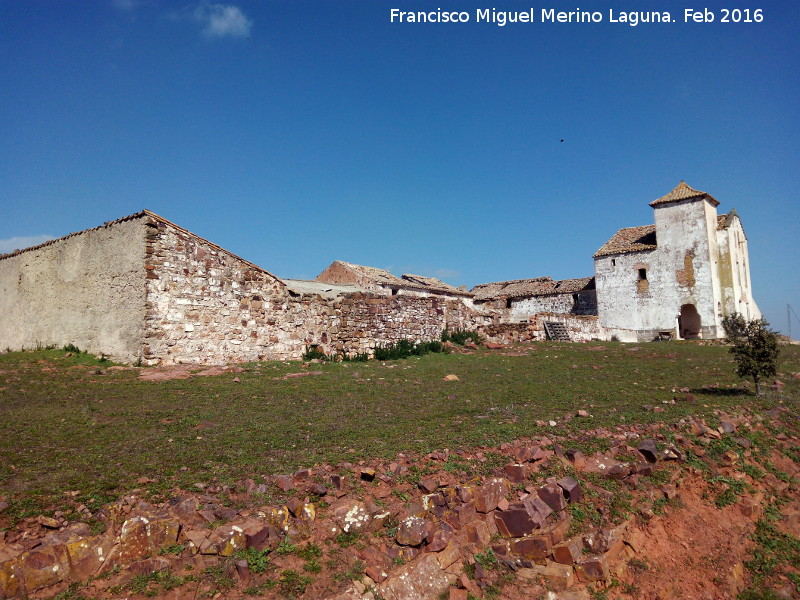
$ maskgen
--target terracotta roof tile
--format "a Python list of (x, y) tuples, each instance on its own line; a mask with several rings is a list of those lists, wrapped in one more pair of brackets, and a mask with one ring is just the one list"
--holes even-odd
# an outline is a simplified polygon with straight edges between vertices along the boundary
[(424, 288), (443, 293), (466, 296), (472, 296), (471, 293), (447, 284), (436, 278), (412, 274), (402, 274), (402, 280), (421, 286)]
[(435, 278), (411, 274), (404, 274), (401, 279), (383, 269), (340, 261), (336, 261), (379, 285), (388, 287), (410, 289), (432, 293), (443, 293), (455, 295), (470, 296), (473, 294), (449, 285)]
[(656, 248), (656, 240), (655, 225), (645, 225), (647, 226), (631, 227), (621, 229), (593, 255), (595, 257), (632, 252), (652, 250)]
[(683, 200), (700, 197), (704, 197), (709, 200), (715, 206), (719, 205), (718, 201), (710, 195), (705, 192), (693, 189), (682, 180), (670, 193), (655, 200), (649, 204), (652, 207), (671, 202)]
[(336, 261), (356, 272), (381, 285), (396, 286), (403, 286), (404, 282), (399, 278), (393, 275), (389, 272), (383, 269), (350, 263), (343, 261)]
[(477, 285), (471, 290), (475, 295), (475, 300), (481, 301), (504, 298), (513, 298), (559, 294), (595, 289), (595, 277), (589, 277), (554, 281), (549, 277), (540, 277), (538, 278), (515, 280), (482, 284)]

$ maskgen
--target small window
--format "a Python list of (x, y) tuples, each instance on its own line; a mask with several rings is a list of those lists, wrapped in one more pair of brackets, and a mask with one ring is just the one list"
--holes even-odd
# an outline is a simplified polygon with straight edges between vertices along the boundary
[(644, 268), (639, 268), (638, 271), (638, 279), (641, 280), (647, 280), (647, 270)]
[(506, 307), (507, 309), (511, 309), (512, 307), (512, 301), (509, 297), (507, 300), (506, 298)]
[(397, 295), (399, 290), (395, 288), (396, 289), (392, 289), (392, 292), (391, 292), (393, 296)]
[(614, 267), (616, 266), (616, 259), (613, 259), (612, 257), (611, 262), (611, 266)]

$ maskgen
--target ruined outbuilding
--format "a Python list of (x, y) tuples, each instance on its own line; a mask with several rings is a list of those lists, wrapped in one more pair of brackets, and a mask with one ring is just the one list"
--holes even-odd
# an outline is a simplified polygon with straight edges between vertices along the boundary
[(670, 193), (649, 203), (654, 210), (655, 224), (621, 229), (594, 254), (597, 306), (601, 329), (609, 336), (615, 336), (624, 341), (647, 341), (659, 337), (674, 337), (688, 339), (724, 337), (722, 319), (736, 312), (748, 319), (758, 319), (761, 314), (752, 296), (747, 241), (740, 219), (735, 210), (726, 215), (717, 215), (718, 201), (708, 193), (695, 190), (682, 181)]
[(71, 344), (122, 362), (147, 364), (210, 363), (300, 358), (306, 349), (317, 348), (327, 354), (372, 354), (376, 348), (404, 339), (437, 340), (443, 329), (473, 329), (500, 341), (545, 339), (645, 341), (660, 338), (721, 338), (721, 320), (736, 311), (749, 319), (761, 317), (751, 291), (746, 237), (736, 211), (717, 216), (718, 200), (683, 183), (653, 203), (656, 224), (621, 229), (595, 253), (595, 277), (560, 280), (545, 277), (481, 284), (468, 292), (431, 277), (407, 274), (398, 277), (382, 269), (335, 261), (313, 281), (285, 280), (147, 210), (37, 246), (0, 256), (0, 347), (12, 349)]

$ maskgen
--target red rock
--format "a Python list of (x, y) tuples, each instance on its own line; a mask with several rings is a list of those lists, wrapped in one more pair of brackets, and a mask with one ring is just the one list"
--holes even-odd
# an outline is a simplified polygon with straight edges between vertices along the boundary
[(502, 478), (494, 478), (486, 482), (479, 490), (475, 490), (475, 508), (478, 512), (485, 513), (490, 512), (496, 508), (501, 500), (503, 500), (510, 490), (510, 486), (507, 480)]
[(560, 511), (566, 509), (567, 503), (562, 488), (555, 483), (548, 483), (538, 489), (537, 492), (538, 496), (554, 511)]
[(287, 508), (293, 516), (297, 517), (300, 511), (304, 505), (303, 501), (295, 497), (296, 498), (291, 498), (287, 501), (286, 506)]
[(486, 546), (492, 538), (487, 524), (482, 521), (473, 521), (473, 522), (466, 524), (463, 529), (469, 542), (481, 546)]
[(439, 479), (432, 477), (430, 478), (423, 479), (419, 482), (418, 486), (424, 493), (428, 494), (434, 492), (439, 486)]
[(451, 536), (442, 530), (440, 528), (434, 532), (425, 548), (428, 552), (439, 552), (445, 549), (448, 545)]
[(468, 578), (466, 574), (462, 574), (459, 578), (459, 585), (466, 590), (472, 595), (477, 598), (481, 597), (481, 593), (480, 589), (475, 582)]
[(546, 518), (554, 512), (537, 494), (529, 494), (521, 500), (533, 518), (538, 520), (543, 523)]
[(586, 464), (586, 458), (580, 450), (574, 449), (569, 449), (564, 453), (567, 458), (573, 465), (576, 470), (581, 471), (585, 468)]
[(468, 600), (469, 594), (468, 590), (454, 587), (450, 587), (449, 589), (449, 593), (448, 600)]
[(567, 499), (568, 503), (574, 503), (580, 501), (582, 498), (582, 493), (580, 485), (574, 478), (567, 476), (556, 482), (562, 489)]
[(392, 575), (379, 585), (377, 590), (381, 597), (387, 600), (425, 600), (436, 597), (448, 588), (455, 577), (442, 569), (437, 559), (437, 555), (428, 553), (421, 556), (392, 573)]
[(512, 463), (504, 466), (504, 473), (508, 480), (514, 483), (522, 483), (527, 480), (529, 473), (529, 469), (525, 464)]
[(369, 467), (365, 467), (360, 469), (359, 476), (361, 480), (367, 481), (371, 481), (375, 479), (376, 473), (376, 469)]
[(517, 538), (529, 535), (541, 527), (542, 521), (539, 519), (534, 519), (526, 508), (524, 504), (520, 503), (511, 503), (507, 511), (496, 511), (494, 514), (495, 523), (501, 535), (505, 537), (512, 537)]
[(535, 565), (531, 568), (522, 568), (517, 570), (516, 574), (521, 578), (534, 581), (544, 581), (550, 588), (558, 591), (567, 589), (573, 585), (574, 581), (574, 572), (571, 566), (556, 563), (545, 565)]
[(356, 499), (346, 498), (342, 498), (329, 507), (330, 512), (336, 522), (344, 532), (359, 531), (364, 530), (369, 526), (371, 519), (371, 515), (364, 505)]
[(406, 546), (419, 546), (426, 538), (430, 530), (432, 523), (420, 517), (412, 516), (402, 520), (399, 524), (397, 528), (396, 540), (398, 544)]
[(565, 518), (547, 527), (547, 529), (551, 537), (552, 543), (555, 544), (559, 543), (566, 538), (570, 528), (572, 520), (568, 513), (561, 513), (568, 516), (570, 518)]
[(552, 548), (553, 559), (558, 563), (570, 565), (578, 561), (582, 555), (582, 544), (578, 538), (572, 538), (556, 545)]
[(592, 557), (586, 557), (579, 563), (575, 564), (575, 573), (579, 580), (583, 582), (610, 581), (610, 574), (607, 557), (603, 556), (594, 556)]
[(546, 535), (536, 535), (534, 536), (529, 536), (517, 539), (511, 542), (511, 552), (519, 557), (530, 559), (543, 559), (548, 557), (551, 552), (551, 544), (550, 537)]
[(285, 492), (295, 489), (295, 484), (292, 478), (285, 476), (277, 476), (274, 481), (275, 485), (281, 490)]

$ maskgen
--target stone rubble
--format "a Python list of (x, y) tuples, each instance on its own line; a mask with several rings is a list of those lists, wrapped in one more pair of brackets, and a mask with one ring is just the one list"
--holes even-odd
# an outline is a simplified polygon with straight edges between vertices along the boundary
[[(675, 427), (700, 436), (696, 444), (683, 435), (674, 435), (674, 445), (644, 426), (620, 433), (598, 430), (594, 434), (613, 438), (611, 450), (586, 457), (543, 438), (506, 444), (499, 450), (510, 462), (494, 469), (494, 475), (462, 479), (440, 468), (452, 455), (447, 452), (353, 465), (320, 466), (270, 478), (268, 485), (249, 479), (231, 489), (213, 482), (154, 505), (132, 494), (89, 515), (104, 525), (104, 532), (94, 534), (86, 523), (68, 523), (54, 515), (27, 519), (21, 529), (0, 535), (0, 599), (21, 598), (42, 589), (111, 574), (123, 582), (139, 575), (181, 566), (227, 565), (243, 587), (258, 579), (241, 557), (244, 549), (275, 550), (283, 543), (333, 545), (343, 536), (357, 536), (361, 543), (351, 548), (361, 570), (353, 583), (327, 598), (331, 600), (360, 599), (434, 600), (449, 588), (449, 598), (479, 597), (493, 577), (475, 555), (489, 552), (518, 578), (557, 592), (559, 598), (582, 597), (580, 585), (610, 582), (612, 578), (625, 578), (628, 562), (637, 556), (642, 543), (631, 517), (608, 521), (577, 534), (571, 507), (580, 507), (588, 494), (610, 506), (615, 494), (588, 481), (584, 487), (574, 476), (553, 477), (547, 474), (573, 468), (575, 473), (614, 479), (646, 500), (680, 498), (682, 488), (677, 478), (656, 487), (642, 478), (657, 466), (668, 469), (682, 460), (689, 448), (716, 473), (728, 473), (737, 461), (726, 453), (716, 462), (703, 455), (703, 441), (726, 435), (733, 440), (746, 419), (726, 418), (717, 430), (700, 421), (686, 418)], [(261, 493), (273, 488), (288, 495), (283, 503), (240, 509), (225, 505), (224, 496)], [(738, 510), (752, 522), (763, 512), (763, 495), (742, 497)], [(791, 484), (767, 474), (763, 482), (777, 491), (786, 491)], [(432, 469), (413, 486), (408, 480), (411, 467)], [(657, 518), (645, 501), (638, 512), (644, 522)], [(459, 458), (480, 463), (489, 448)], [(778, 442), (798, 443), (786, 436)]]

